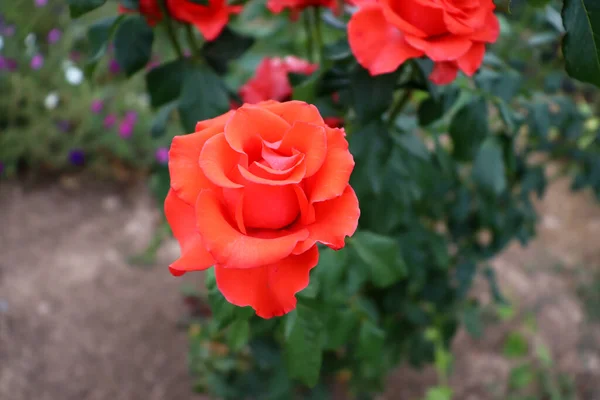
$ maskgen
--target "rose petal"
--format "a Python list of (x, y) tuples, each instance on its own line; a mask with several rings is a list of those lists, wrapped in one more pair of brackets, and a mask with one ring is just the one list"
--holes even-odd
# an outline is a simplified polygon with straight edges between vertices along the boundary
[(327, 135), (323, 126), (319, 126), (303, 122), (295, 122), (292, 126), (285, 134), (278, 149), (279, 153), (291, 154), (293, 149), (297, 150), (305, 155), (306, 169), (306, 177), (310, 177), (316, 173), (324, 162), (327, 151)]
[(349, 44), (358, 62), (373, 75), (383, 74), (393, 72), (408, 59), (422, 56), (423, 52), (408, 44), (403, 33), (387, 21), (380, 7), (371, 5), (357, 11), (352, 17), (348, 25)]
[(494, 43), (497, 39), (499, 35), (500, 31), (500, 27), (498, 18), (494, 13), (490, 11), (483, 26), (481, 30), (471, 35), (470, 34), (470, 39), (476, 41), (481, 41), (489, 43)]
[(282, 230), (275, 232), (254, 232), (254, 236), (244, 235), (234, 228), (227, 219), (225, 212), (215, 192), (207, 189), (199, 194), (196, 206), (197, 228), (207, 248), (218, 264), (233, 268), (252, 268), (276, 262), (286, 257), (291, 253), (298, 241), (305, 240), (308, 236), (308, 230), (301, 228), (292, 231)]
[(263, 140), (274, 142), (281, 140), (285, 132), (290, 128), (290, 124), (280, 117), (266, 109), (255, 106), (245, 105), (236, 110), (234, 115), (230, 118), (225, 127), (225, 138), (230, 145), (235, 151), (248, 154), (253, 162), (260, 157)]
[(171, 187), (183, 201), (191, 205), (195, 204), (198, 193), (204, 188), (211, 188), (214, 186), (211, 181), (207, 179), (200, 168), (198, 160), (202, 149), (207, 140), (219, 133), (219, 127), (211, 127), (204, 130), (191, 134), (180, 136), (174, 136), (169, 153), (169, 163), (168, 163), (171, 180)]
[(469, 51), (464, 55), (457, 60), (457, 64), (458, 68), (464, 72), (467, 76), (471, 76), (478, 70), (482, 63), (485, 53), (485, 45), (482, 43), (474, 43)]
[(443, 17), (443, 5), (437, 4), (433, 1), (425, 1), (409, 0), (405, 1), (389, 0), (383, 0), (381, 3), (383, 7), (384, 13), (388, 21), (393, 24), (401, 31), (408, 35), (421, 37), (441, 35), (447, 32)]
[(293, 186), (296, 185), (288, 185), (278, 186), (259, 184), (250, 182), (245, 185), (244, 194), (243, 217), (246, 228), (271, 229), (275, 230), (281, 229), (293, 223), (300, 213), (300, 209)]
[(449, 35), (433, 39), (424, 39), (408, 36), (405, 39), (410, 45), (424, 52), (432, 61), (448, 61), (455, 60), (463, 55), (468, 51), (472, 44), (471, 40), (465, 37), (462, 37)]
[(301, 182), (306, 174), (306, 165), (303, 159), (297, 165), (283, 171), (278, 171), (262, 165), (263, 164), (253, 163), (248, 170), (241, 166), (237, 166), (241, 175), (246, 181), (258, 184), (279, 186), (297, 183)]
[(458, 71), (458, 67), (456, 62), (438, 62), (434, 64), (434, 68), (430, 74), (429, 79), (436, 84), (441, 85), (449, 84), (456, 78)]
[(348, 184), (342, 195), (331, 200), (314, 204), (315, 214), (315, 222), (307, 227), (310, 233), (309, 238), (302, 242), (298, 243), (294, 251), (294, 254), (302, 253), (316, 242), (322, 243), (333, 249), (337, 250), (345, 246), (345, 236), (352, 236), (357, 229), (360, 212), (357, 196), (351, 187)]
[(231, 110), (226, 113), (217, 117), (197, 122), (196, 126), (195, 128), (196, 132), (200, 131), (209, 127), (220, 128), (221, 132), (223, 131), (226, 124), (229, 119), (233, 114), (235, 110)]
[(302, 254), (289, 256), (276, 263), (251, 269), (239, 269), (229, 268), (217, 265), (215, 270), (217, 286), (225, 298), (232, 304), (243, 307), (250, 306), (256, 311), (257, 315), (263, 318), (269, 318), (283, 315), (293, 310), (296, 306), (295, 294), (308, 286), (310, 270), (318, 264), (318, 248), (314, 246)]
[(195, 213), (193, 208), (178, 197), (173, 190), (170, 190), (165, 201), (165, 214), (171, 228), (175, 237), (179, 243), (181, 250), (181, 257), (169, 266), (169, 268), (172, 274), (176, 276), (183, 275), (186, 271), (203, 270), (211, 266), (215, 263), (212, 257), (206, 249), (199, 234), (197, 233), (195, 225)]
[(324, 123), (319, 111), (314, 105), (294, 100), (296, 101), (289, 101), (284, 103), (274, 102), (268, 103), (263, 103), (268, 110), (286, 120), (290, 125), (300, 121), (319, 125)]
[(232, 150), (223, 134), (220, 134), (213, 137), (206, 142), (199, 157), (199, 165), (206, 177), (217, 186), (225, 188), (241, 188), (243, 185), (233, 182), (229, 177), (232, 171), (237, 170), (237, 166), (241, 163), (247, 166), (247, 156), (236, 152)]
[(328, 153), (323, 164), (317, 173), (306, 180), (306, 192), (311, 203), (327, 200), (338, 196), (342, 194), (346, 187), (355, 164), (352, 155), (348, 150), (348, 143), (344, 137), (344, 131), (340, 129), (328, 129)]

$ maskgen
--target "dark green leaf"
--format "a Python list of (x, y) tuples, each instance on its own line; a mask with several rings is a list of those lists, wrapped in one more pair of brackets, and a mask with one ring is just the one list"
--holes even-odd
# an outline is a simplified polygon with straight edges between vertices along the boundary
[(481, 316), (481, 311), (479, 307), (474, 305), (470, 305), (465, 308), (463, 312), (463, 321), (465, 328), (470, 335), (474, 338), (479, 339), (483, 334), (483, 324)]
[(348, 40), (346, 38), (342, 38), (336, 42), (326, 46), (324, 50), (325, 57), (333, 61), (342, 60), (351, 56), (352, 55), (351, 50), (349, 46)]
[(429, 97), (420, 104), (418, 110), (418, 118), (420, 126), (426, 126), (438, 120), (449, 110), (459, 97), (460, 91), (452, 87), (444, 91), (439, 97), (435, 98), (431, 96)]
[(202, 53), (210, 66), (219, 74), (226, 74), (229, 62), (242, 56), (254, 43), (254, 39), (250, 37), (242, 35), (226, 27), (215, 40), (206, 42), (202, 48)]
[(565, 59), (567, 73), (572, 77), (581, 81), (591, 83), (600, 87), (600, 3), (596, 0), (564, 0), (562, 15), (563, 22), (566, 33), (563, 40), (563, 52)]
[(250, 325), (248, 320), (240, 319), (236, 319), (229, 327), (227, 333), (227, 342), (230, 348), (234, 351), (238, 351), (247, 345), (250, 335)]
[(152, 107), (159, 107), (176, 99), (180, 96), (181, 89), (186, 66), (186, 61), (179, 59), (158, 66), (149, 71), (146, 76), (146, 84), (148, 92), (150, 96), (150, 102)]
[(227, 112), (229, 108), (229, 103), (227, 91), (221, 80), (208, 66), (200, 65), (186, 68), (183, 81), (183, 87), (180, 99), (179, 109), (182, 122), (184, 129), (189, 132), (193, 132), (198, 121), (213, 118)]
[(359, 257), (364, 263), (370, 267), (372, 282), (379, 287), (386, 287), (391, 285), (406, 274), (407, 268), (405, 263), (401, 255), (397, 241), (393, 238), (366, 231), (359, 231), (354, 236), (350, 242)]
[(467, 161), (473, 159), (483, 139), (488, 135), (487, 104), (483, 98), (475, 98), (470, 102), (463, 106), (454, 116), (449, 129), (449, 133), (452, 139), (454, 148), (453, 153), (455, 158), (462, 161)]
[(227, 301), (217, 288), (214, 268), (207, 270), (205, 283), (208, 293), (208, 300), (214, 318), (220, 326), (226, 325), (234, 315), (236, 307), (228, 302)]
[(316, 99), (316, 92), (320, 77), (320, 73), (316, 72), (306, 79), (302, 81), (299, 85), (293, 88), (293, 92), (292, 99), (297, 100), (303, 101), (309, 103), (314, 103)]
[(309, 387), (314, 387), (317, 383), (319, 379), (322, 360), (323, 342), (323, 338), (322, 331), (323, 327), (317, 311), (305, 304), (299, 303), (296, 309), (287, 315), (286, 328), (285, 356), (287, 368), (291, 377), (298, 379)]
[(158, 138), (162, 136), (165, 132), (167, 124), (172, 113), (176, 108), (178, 106), (178, 102), (174, 101), (163, 106), (156, 114), (151, 126), (151, 134), (153, 138)]
[(381, 357), (385, 340), (385, 332), (369, 320), (364, 320), (361, 325), (359, 335), (357, 350), (357, 357), (367, 360), (377, 359)]
[(93, 10), (105, 4), (107, 0), (67, 0), (67, 4), (69, 5), (70, 14), (71, 18), (76, 18)]
[(329, 329), (327, 329), (327, 339), (325, 348), (331, 350), (335, 350), (343, 346), (347, 343), (357, 326), (359, 321), (358, 315), (351, 309), (345, 309), (332, 315), (330, 323), (328, 325)]
[(456, 268), (456, 274), (455, 276), (458, 283), (457, 288), (457, 296), (460, 298), (464, 298), (468, 292), (471, 287), (475, 275), (476, 269), (476, 263), (471, 260), (467, 260), (459, 263)]
[(119, 16), (114, 16), (101, 19), (93, 23), (88, 30), (88, 38), (90, 49), (90, 56), (86, 63), (84, 70), (87, 77), (89, 78), (92, 76), (97, 64), (105, 54), (109, 43), (117, 28), (124, 17), (123, 14)]
[(484, 191), (493, 195), (500, 195), (506, 188), (507, 184), (502, 145), (494, 138), (488, 138), (482, 144), (478, 152), (473, 165), (473, 178), (476, 184)]
[(358, 66), (350, 78), (350, 84), (353, 107), (359, 121), (368, 121), (379, 118), (385, 112), (392, 102), (398, 73), (393, 73), (372, 77), (368, 71)]
[(508, 304), (501, 292), (496, 278), (495, 271), (491, 267), (487, 267), (484, 271), (484, 275), (488, 282), (492, 295), (494, 302), (501, 304)]
[[(139, 10), (140, 0), (119, 0), (120, 4), (125, 8), (129, 10), (136, 11), (138, 11)], [(157, 0), (159, 1), (161, 0)]]
[(400, 145), (403, 149), (412, 155), (416, 157), (420, 158), (425, 161), (429, 161), (430, 157), (429, 151), (421, 138), (414, 132), (409, 133), (395, 134), (393, 137), (395, 142)]
[(148, 26), (144, 18), (140, 16), (129, 16), (120, 24), (116, 32), (114, 41), (115, 49), (115, 56), (119, 65), (125, 72), (128, 77), (145, 67), (150, 61), (154, 36), (152, 29)]

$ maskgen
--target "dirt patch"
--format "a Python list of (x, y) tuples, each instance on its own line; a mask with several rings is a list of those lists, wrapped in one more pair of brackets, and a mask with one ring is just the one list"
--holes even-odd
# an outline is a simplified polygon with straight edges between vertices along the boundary
[[(191, 393), (186, 361), (187, 341), (185, 332), (177, 329), (177, 322), (185, 313), (178, 290), (184, 282), (198, 284), (199, 274), (174, 279), (164, 266), (179, 253), (174, 241), (168, 241), (159, 254), (158, 266), (149, 270), (132, 267), (125, 260), (133, 253), (142, 249), (150, 239), (158, 217), (156, 207), (144, 187), (119, 188), (73, 181), (25, 191), (19, 184), (0, 184), (0, 338), (0, 399), (23, 400), (126, 400), (203, 399)], [(574, 375), (583, 400), (600, 399), (600, 325), (590, 319), (589, 311), (600, 308), (588, 303), (596, 298), (593, 287), (585, 286), (600, 265), (600, 207), (585, 193), (573, 195), (564, 181), (551, 186), (545, 200), (538, 205), (542, 216), (538, 238), (524, 249), (515, 244), (493, 262), (505, 294), (518, 305), (519, 311), (536, 313), (538, 334), (551, 350), (558, 368)], [(454, 343), (456, 362), (451, 382), (458, 400), (502, 399), (511, 363), (501, 355), (501, 347), (507, 332), (515, 327), (513, 321), (488, 326), (483, 339), (477, 341), (461, 330)], [(391, 377), (386, 399), (417, 399), (427, 386), (437, 381), (432, 369), (417, 371), (402, 368)]]

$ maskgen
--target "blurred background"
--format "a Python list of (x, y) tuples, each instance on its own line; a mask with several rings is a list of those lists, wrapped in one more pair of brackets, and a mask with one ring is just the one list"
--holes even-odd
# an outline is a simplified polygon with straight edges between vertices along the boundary
[[(195, 379), (187, 323), (197, 310), (193, 295), (202, 282), (203, 274), (188, 274), (176, 280), (165, 267), (180, 254), (162, 219), (161, 205), (170, 139), (183, 132), (177, 123), (157, 127), (156, 114), (151, 110), (142, 73), (128, 80), (117, 62), (110, 47), (95, 68), (92, 81), (86, 78), (91, 49), (86, 28), (91, 20), (116, 14), (116, 2), (78, 20), (71, 20), (65, 2), (57, 0), (10, 0), (0, 4), (0, 399), (13, 400), (145, 400), (203, 398), (193, 392)], [(448, 382), (457, 400), (500, 399), (600, 399), (600, 213), (597, 200), (600, 181), (598, 162), (590, 164), (564, 159), (547, 165), (548, 188), (543, 199), (533, 202), (539, 214), (537, 236), (526, 248), (515, 242), (490, 261), (508, 304), (492, 303), (485, 281), (476, 281), (472, 293), (487, 305), (480, 319), (468, 319), (453, 341), (454, 368)], [(526, 9), (500, 2), (502, 35), (493, 52), (523, 73), (531, 99), (549, 92), (566, 95), (585, 121), (575, 141), (582, 150), (596, 140), (599, 127), (597, 92), (566, 77), (559, 50), (563, 31), (558, 4), (539, 0), (541, 7)], [(288, 55), (301, 37), (285, 17), (264, 19), (264, 1), (252, 1), (236, 26), (273, 40), (256, 45), (234, 65), (227, 84), (235, 88), (248, 79), (264, 55)], [(417, 399), (440, 381), (433, 366), (421, 370), (402, 365), (389, 377), (383, 399)], [(168, 56), (172, 50), (159, 40), (147, 70)]]

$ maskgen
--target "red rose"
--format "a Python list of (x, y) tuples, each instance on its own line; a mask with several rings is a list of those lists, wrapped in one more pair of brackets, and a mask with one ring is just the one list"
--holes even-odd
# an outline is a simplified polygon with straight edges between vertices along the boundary
[(309, 62), (293, 56), (288, 56), (282, 59), (277, 57), (269, 58), (264, 58), (259, 65), (253, 78), (248, 81), (240, 90), (240, 96), (245, 103), (257, 103), (262, 101), (271, 100), (283, 101), (288, 99), (292, 94), (292, 88), (288, 77), (288, 73), (293, 73), (309, 75), (318, 69), (318, 65), (309, 63)]
[[(166, 5), (170, 15), (175, 19), (181, 22), (192, 24), (200, 31), (206, 40), (210, 41), (216, 39), (228, 22), (230, 14), (234, 14), (238, 13), (242, 10), (242, 6), (228, 6), (226, 0), (208, 0), (208, 5), (206, 6), (185, 0), (167, 0)], [(145, 16), (149, 25), (154, 26), (163, 19), (162, 11), (158, 0), (140, 0), (139, 7), (139, 13)], [(119, 5), (119, 11), (122, 13), (134, 12)]]
[(194, 25), (202, 34), (207, 41), (215, 40), (229, 21), (229, 15), (241, 12), (243, 6), (229, 6), (226, 0), (208, 0), (209, 5), (205, 6), (185, 0), (167, 0), (168, 8), (171, 15), (177, 20)]
[(308, 286), (310, 270), (318, 263), (317, 241), (335, 249), (343, 248), (345, 237), (354, 234), (360, 214), (357, 197), (348, 183), (354, 164), (343, 129), (335, 129), (327, 127), (315, 106), (297, 101), (283, 102), (270, 101), (252, 105), (246, 104), (217, 118), (199, 122), (194, 133), (174, 138), (169, 155), (171, 189), (165, 202), (165, 212), (174, 234), (181, 247), (181, 257), (168, 267), (176, 277), (188, 271), (207, 269), (214, 264), (217, 286), (228, 301), (239, 306), (250, 306), (263, 318), (283, 315), (296, 307), (295, 293)]
[(485, 50), (485, 43), (495, 42), (499, 33), (499, 23), (493, 12), (495, 6), (492, 0), (382, 0), (377, 2), (365, 2), (352, 17), (348, 26), (349, 42), (352, 50), (359, 63), (374, 75), (389, 73), (395, 70), (408, 59), (426, 56), (435, 62), (435, 68), (429, 77), (436, 84), (446, 84), (454, 80), (459, 69), (471, 77), (482, 63)]

